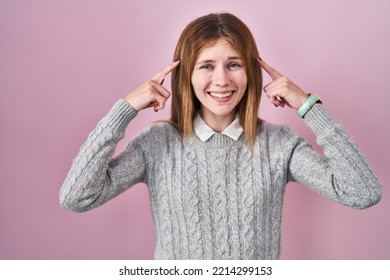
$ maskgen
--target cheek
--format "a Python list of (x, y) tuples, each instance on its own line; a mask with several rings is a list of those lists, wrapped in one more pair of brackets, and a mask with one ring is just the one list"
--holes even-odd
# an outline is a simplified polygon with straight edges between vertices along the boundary
[(193, 73), (191, 77), (191, 84), (193, 88), (196, 88), (198, 83), (197, 80), (198, 79), (197, 75)]
[(193, 74), (191, 78), (191, 82), (194, 89), (201, 89), (206, 86), (207, 82), (206, 78), (203, 76), (199, 74)]
[(248, 84), (247, 77), (245, 76), (243, 77), (242, 77), (238, 80), (237, 81), (237, 86), (239, 89), (239, 96), (238, 94), (239, 102), (243, 99), (243, 98), (247, 91)]
[(242, 76), (242, 84), (246, 89), (247, 87), (248, 81), (247, 76), (245, 70)]
[(191, 78), (191, 85), (194, 93), (197, 99), (199, 100), (200, 94), (200, 93), (202, 90), (198, 80), (200, 78), (196, 75), (192, 75)]
[(247, 84), (247, 80), (248, 82), (246, 71), (244, 70), (241, 76), (241, 79), (243, 84)]
[(248, 81), (246, 75), (237, 75), (235, 78), (235, 82), (237, 86), (245, 90), (246, 90)]

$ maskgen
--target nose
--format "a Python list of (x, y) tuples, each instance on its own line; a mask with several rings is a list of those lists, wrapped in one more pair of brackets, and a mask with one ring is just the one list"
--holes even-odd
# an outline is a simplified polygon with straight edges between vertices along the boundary
[(217, 67), (214, 72), (214, 75), (213, 80), (215, 85), (220, 87), (224, 87), (229, 85), (230, 84), (230, 80), (229, 73), (227, 73), (227, 69), (225, 69), (221, 67)]

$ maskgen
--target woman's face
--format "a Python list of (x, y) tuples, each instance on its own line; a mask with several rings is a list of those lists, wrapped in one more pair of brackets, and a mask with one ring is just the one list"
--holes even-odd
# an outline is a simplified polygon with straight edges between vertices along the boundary
[(239, 53), (224, 39), (219, 39), (214, 45), (204, 48), (200, 53), (196, 61), (194, 69), (191, 78), (192, 85), (196, 96), (201, 104), (200, 113), (205, 122), (227, 118), (231, 121), (235, 118), (236, 108), (247, 90), (247, 77), (243, 60)]

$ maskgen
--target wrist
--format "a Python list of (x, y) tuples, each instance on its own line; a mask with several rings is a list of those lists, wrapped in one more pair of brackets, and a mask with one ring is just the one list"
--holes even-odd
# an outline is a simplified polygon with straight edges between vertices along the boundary
[(300, 102), (297, 103), (297, 107), (295, 108), (296, 112), (310, 96), (311, 95), (310, 93), (308, 94), (305, 93), (304, 95), (302, 94)]
[(139, 106), (137, 106), (136, 102), (133, 102), (135, 101), (131, 99), (130, 94), (124, 99), (128, 104), (128, 105), (134, 109), (135, 111), (139, 112), (140, 110)]

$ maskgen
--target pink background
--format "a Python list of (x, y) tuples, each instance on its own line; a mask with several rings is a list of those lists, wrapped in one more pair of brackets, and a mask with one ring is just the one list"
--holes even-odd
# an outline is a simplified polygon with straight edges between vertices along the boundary
[[(347, 208), (327, 200), (299, 185), (291, 184), (287, 189), (283, 219), (282, 259), (390, 259), (390, 202), (388, 185), (390, 181), (389, 101), (390, 49), (390, 0), (359, 1), (352, 0), (236, 1), (179, 1), (73, 0), (69, 1), (39, 0), (32, 1), (12, 0), (0, 0), (0, 160), (1, 183), (0, 192), (0, 259), (149, 259), (153, 257), (155, 236), (146, 186), (139, 184), (99, 209), (83, 214), (75, 214), (61, 208), (58, 201), (58, 193), (74, 157), (89, 133), (115, 102), (170, 62), (179, 34), (190, 20), (210, 12), (229, 11), (243, 19), (252, 30), (263, 58), (307, 91), (318, 93), (331, 113), (346, 126), (365, 154), (383, 187), (383, 199), (377, 206), (363, 211)], [(311, 132), (291, 110), (275, 108), (264, 97), (261, 106), (261, 117), (276, 123), (286, 123), (314, 144), (315, 140)], [(119, 150), (141, 129), (155, 120), (168, 118), (170, 109), (161, 112), (143, 111), (129, 126), (124, 140), (119, 144)]]

